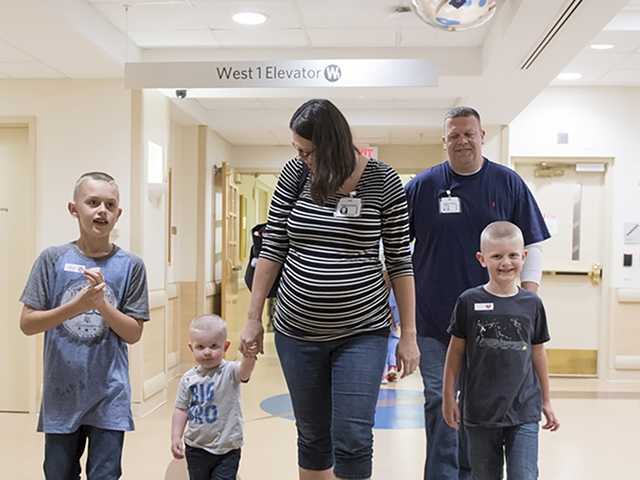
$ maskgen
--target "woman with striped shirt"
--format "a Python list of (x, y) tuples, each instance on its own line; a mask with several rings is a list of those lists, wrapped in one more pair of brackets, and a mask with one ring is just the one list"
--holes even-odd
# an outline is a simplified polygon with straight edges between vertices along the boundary
[(372, 471), (372, 430), (380, 382), (385, 363), (387, 340), (391, 321), (379, 252), (380, 238), (383, 244), (385, 262), (397, 301), (401, 320), (401, 337), (398, 348), (398, 363), (403, 376), (414, 372), (420, 355), (416, 344), (414, 282), (411, 260), (406, 196), (397, 172), (384, 163), (361, 156), (353, 144), (350, 128), (342, 113), (328, 100), (310, 100), (297, 109), (290, 122), (293, 144), (299, 155), (284, 166), (274, 193), (259, 259), (255, 271), (248, 317), (241, 339), (241, 351), (255, 344), (262, 353), (263, 332), (261, 320), (265, 299), (278, 274), (282, 270), (274, 317), (275, 343), (291, 397), (298, 431), (299, 480), (369, 479)]

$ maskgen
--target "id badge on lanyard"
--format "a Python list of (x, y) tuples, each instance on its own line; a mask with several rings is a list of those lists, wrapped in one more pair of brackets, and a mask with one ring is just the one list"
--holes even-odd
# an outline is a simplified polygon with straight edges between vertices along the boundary
[(362, 200), (359, 198), (355, 198), (356, 192), (351, 192), (350, 196), (348, 197), (341, 198), (338, 203), (334, 212), (334, 217), (347, 217), (351, 218), (355, 217), (359, 217), (361, 213), (362, 204)]
[(451, 195), (451, 191), (449, 188), (446, 192), (447, 196), (439, 198), (439, 212), (442, 214), (457, 214), (461, 213), (461, 205), (460, 198)]

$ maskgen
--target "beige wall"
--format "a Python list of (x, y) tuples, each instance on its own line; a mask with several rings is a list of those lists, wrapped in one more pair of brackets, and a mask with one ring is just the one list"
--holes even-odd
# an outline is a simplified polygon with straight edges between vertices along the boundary
[(74, 182), (82, 173), (93, 170), (105, 171), (113, 175), (119, 183), (121, 203), (125, 211), (120, 220), (115, 233), (117, 243), (125, 249), (129, 249), (130, 229), (130, 183), (131, 179), (130, 120), (130, 94), (118, 80), (28, 80), (0, 80), (0, 116), (20, 116), (35, 117), (36, 129), (36, 177), (35, 181), (36, 201), (36, 247), (39, 251), (50, 245), (67, 242), (78, 237), (77, 225), (66, 211), (66, 204), (70, 199)]
[[(258, 172), (262, 171), (270, 172), (279, 171), (287, 161), (294, 157), (295, 153), (291, 146), (232, 146), (231, 151), (231, 164), (234, 168), (244, 171)], [(389, 164), (400, 172), (411, 172), (418, 171), (440, 162), (446, 157), (440, 145), (423, 145), (419, 146), (407, 145), (380, 145), (378, 149), (380, 160)]]

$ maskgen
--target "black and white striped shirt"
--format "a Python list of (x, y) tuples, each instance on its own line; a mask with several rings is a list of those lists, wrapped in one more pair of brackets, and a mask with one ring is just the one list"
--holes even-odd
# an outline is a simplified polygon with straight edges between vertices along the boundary
[(334, 213), (341, 194), (331, 195), (324, 205), (318, 205), (310, 197), (311, 178), (309, 174), (298, 198), (299, 186), (304, 174), (303, 161), (294, 158), (285, 165), (280, 175), (271, 203), (267, 227), (264, 233), (260, 257), (284, 264), (273, 324), (280, 333), (299, 339), (315, 341), (328, 341), (368, 332), (388, 331), (390, 323), (387, 288), (384, 282), (379, 254), (380, 238), (384, 247), (385, 261), (390, 279), (413, 275), (409, 242), (408, 212), (405, 194), (400, 178), (392, 168), (378, 160), (369, 160), (356, 188), (356, 197), (362, 200), (360, 217), (335, 217)]

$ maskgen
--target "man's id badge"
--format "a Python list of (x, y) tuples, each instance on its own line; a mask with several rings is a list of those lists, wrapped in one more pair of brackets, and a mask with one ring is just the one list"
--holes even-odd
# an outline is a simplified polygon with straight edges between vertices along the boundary
[(491, 302), (487, 303), (474, 303), (474, 311), (493, 311), (494, 309), (494, 304)]
[(448, 196), (440, 198), (440, 206), (439, 204), (441, 214), (456, 214), (461, 212), (461, 205), (459, 197), (454, 197)]
[(345, 197), (340, 199), (334, 212), (334, 217), (359, 217), (361, 213), (362, 201), (360, 198), (349, 197)]

